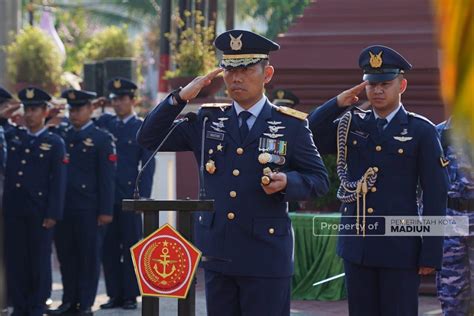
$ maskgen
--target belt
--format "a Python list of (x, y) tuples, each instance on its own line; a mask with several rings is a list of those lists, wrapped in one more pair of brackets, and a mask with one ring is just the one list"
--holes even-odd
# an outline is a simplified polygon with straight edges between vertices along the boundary
[(474, 212), (474, 199), (454, 198), (452, 198), (448, 197), (448, 208), (453, 209), (459, 211), (470, 211)]

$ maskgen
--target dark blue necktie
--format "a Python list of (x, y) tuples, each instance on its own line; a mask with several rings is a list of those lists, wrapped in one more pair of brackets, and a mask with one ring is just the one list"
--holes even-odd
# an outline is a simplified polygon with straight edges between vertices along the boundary
[(379, 135), (381, 135), (383, 133), (384, 127), (388, 122), (387, 119), (383, 118), (377, 118), (376, 120), (376, 124)]
[(247, 121), (250, 117), (252, 115), (250, 112), (246, 111), (242, 111), (239, 115), (239, 118), (241, 119), (240, 134), (242, 143), (246, 138), (249, 132)]

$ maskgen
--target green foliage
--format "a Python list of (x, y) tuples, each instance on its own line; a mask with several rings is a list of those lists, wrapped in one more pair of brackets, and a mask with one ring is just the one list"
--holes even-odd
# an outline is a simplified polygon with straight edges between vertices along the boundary
[(217, 64), (217, 60), (213, 44), (214, 36), (214, 23), (212, 20), (207, 27), (204, 25), (205, 19), (200, 10), (196, 10), (193, 14), (187, 10), (184, 15), (189, 18), (193, 15), (194, 23), (193, 27), (185, 27), (185, 23), (179, 16), (176, 20), (177, 27), (175, 31), (166, 35), (170, 42), (171, 61), (177, 66), (176, 70), (167, 72), (166, 77), (168, 78), (203, 75), (211, 71)]
[(51, 38), (40, 30), (39, 28), (27, 26), (17, 34), (11, 44), (6, 47), (6, 58), (8, 78), (13, 83), (26, 82), (38, 84), (45, 88), (49, 88), (53, 86), (57, 86), (60, 82), (60, 77), (62, 73), (61, 57), (60, 53)]
[(241, 0), (237, 9), (237, 13), (241, 19), (245, 19), (249, 17), (256, 18), (262, 18), (268, 23), (268, 27), (265, 36), (271, 39), (276, 38), (278, 34), (286, 32), (291, 23), (293, 22), (294, 18), (302, 14), (304, 9), (312, 0)]
[(88, 24), (87, 13), (83, 8), (79, 8), (73, 12), (65, 10), (59, 11), (56, 14), (57, 21), (56, 26), (58, 33), (66, 48), (66, 60), (64, 66), (65, 71), (69, 71), (78, 75), (82, 72), (82, 67), (85, 57), (84, 51), (86, 44), (91, 38), (91, 33)]
[(102, 60), (106, 58), (115, 58), (113, 57), (121, 58), (134, 57), (136, 52), (134, 43), (128, 38), (127, 29), (126, 27), (109, 26), (98, 33), (87, 43), (84, 49), (84, 52), (86, 59), (97, 61), (98, 60)]
[(315, 200), (313, 206), (317, 210), (324, 208), (328, 208), (332, 211), (337, 211), (337, 206), (339, 202), (338, 201), (336, 196), (339, 186), (340, 182), (337, 175), (336, 170), (336, 155), (325, 155), (322, 157), (327, 170), (330, 183), (329, 192), (324, 196)]

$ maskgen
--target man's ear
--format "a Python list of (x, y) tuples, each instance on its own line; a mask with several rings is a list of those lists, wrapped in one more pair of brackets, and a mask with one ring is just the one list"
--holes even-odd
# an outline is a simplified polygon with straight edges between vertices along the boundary
[(274, 72), (274, 67), (270, 65), (266, 65), (268, 66), (265, 66), (264, 73), (265, 76), (264, 81), (265, 84), (268, 84), (271, 80), (273, 76)]
[(403, 78), (402, 80), (401, 78), (400, 87), (400, 94), (402, 94), (406, 91), (407, 87), (407, 79)]

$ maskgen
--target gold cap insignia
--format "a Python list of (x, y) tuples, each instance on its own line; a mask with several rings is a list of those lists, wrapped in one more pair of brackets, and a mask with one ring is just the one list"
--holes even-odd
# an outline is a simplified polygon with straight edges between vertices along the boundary
[(280, 90), (276, 93), (278, 99), (283, 99), (284, 97), (284, 91)]
[(26, 98), (29, 99), (33, 99), (35, 95), (34, 90), (35, 89), (27, 89), (26, 92)]
[(68, 98), (72, 100), (75, 100), (76, 98), (75, 93), (73, 92), (69, 92), (68, 94)]
[(369, 52), (370, 58), (369, 62), (371, 67), (374, 68), (380, 68), (382, 65), (383, 61), (381, 56), (383, 52), (384, 51), (380, 51), (378, 54), (374, 55), (370, 50)]
[(229, 34), (231, 38), (230, 42), (230, 46), (232, 50), (241, 50), (242, 46), (242, 43), (241, 38), (243, 34), (241, 34), (236, 38), (231, 35), (233, 34)]
[(114, 80), (113, 84), (114, 88), (118, 89), (121, 88), (122, 84), (121, 86), (121, 80), (119, 79), (115, 79), (117, 80)]

